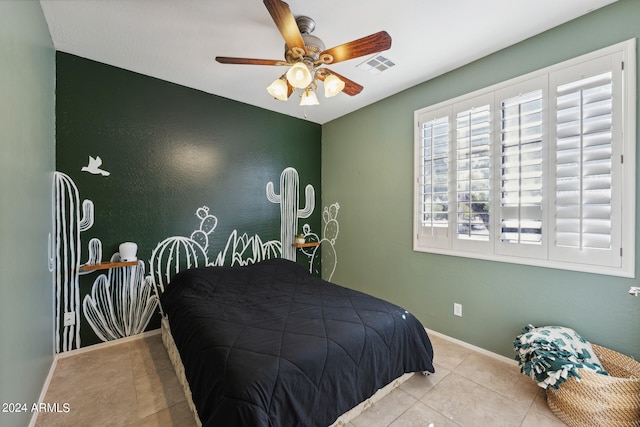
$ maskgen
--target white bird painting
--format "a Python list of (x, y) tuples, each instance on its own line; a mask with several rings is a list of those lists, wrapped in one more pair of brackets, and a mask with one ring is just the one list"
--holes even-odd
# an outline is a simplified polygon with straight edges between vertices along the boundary
[(96, 175), (109, 176), (110, 172), (107, 171), (100, 168), (102, 165), (102, 160), (99, 155), (95, 157), (89, 156), (88, 165), (82, 167), (81, 171), (85, 171)]

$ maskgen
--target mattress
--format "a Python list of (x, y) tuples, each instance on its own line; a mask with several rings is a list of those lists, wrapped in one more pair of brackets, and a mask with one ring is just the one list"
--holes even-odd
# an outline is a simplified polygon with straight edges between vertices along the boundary
[(279, 426), (311, 425), (326, 426), (336, 422), (341, 415), (371, 398), (377, 390), (398, 384), (404, 374), (414, 372), (433, 372), (433, 350), (426, 332), (418, 320), (404, 309), (381, 299), (325, 281), (308, 273), (304, 267), (285, 259), (274, 259), (243, 267), (210, 267), (187, 270), (175, 276), (160, 299), (169, 321), (170, 335), (175, 344), (198, 418), (204, 426), (226, 425)]

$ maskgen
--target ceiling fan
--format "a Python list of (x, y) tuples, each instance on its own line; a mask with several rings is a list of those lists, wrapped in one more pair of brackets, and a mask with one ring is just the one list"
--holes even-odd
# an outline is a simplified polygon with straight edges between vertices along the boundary
[(280, 0), (262, 0), (285, 41), (285, 60), (256, 59), (216, 56), (216, 61), (225, 64), (264, 65), (290, 67), (288, 71), (270, 85), (267, 90), (274, 98), (287, 101), (296, 88), (303, 89), (300, 105), (317, 105), (318, 101), (314, 90), (317, 86), (316, 80), (323, 81), (326, 97), (334, 96), (341, 92), (354, 96), (362, 91), (363, 86), (325, 67), (327, 65), (384, 51), (391, 47), (391, 38), (387, 32), (383, 31), (328, 49), (319, 38), (310, 34), (315, 28), (315, 23), (311, 18), (304, 16), (295, 18), (291, 12), (288, 4)]

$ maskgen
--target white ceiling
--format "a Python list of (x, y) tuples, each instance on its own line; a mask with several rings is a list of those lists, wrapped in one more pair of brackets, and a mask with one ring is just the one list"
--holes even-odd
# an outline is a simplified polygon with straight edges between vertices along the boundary
[[(261, 0), (40, 0), (56, 50), (65, 52), (295, 117), (304, 118), (305, 109), (299, 106), (295, 93), (287, 102), (274, 100), (264, 89), (285, 71), (284, 67), (218, 64), (214, 56), (225, 56), (267, 59), (283, 59), (284, 41)], [(348, 42), (385, 29), (392, 37), (392, 48), (385, 53), (396, 65), (383, 73), (373, 75), (355, 66), (372, 56), (331, 65), (331, 69), (364, 86), (364, 90), (354, 98), (343, 94), (327, 99), (319, 93), (320, 106), (307, 107), (307, 120), (322, 124), (394, 94), (606, 5), (617, 0), (392, 0), (306, 0), (288, 0), (294, 16), (307, 15), (316, 21), (315, 36), (320, 37), (328, 48)]]

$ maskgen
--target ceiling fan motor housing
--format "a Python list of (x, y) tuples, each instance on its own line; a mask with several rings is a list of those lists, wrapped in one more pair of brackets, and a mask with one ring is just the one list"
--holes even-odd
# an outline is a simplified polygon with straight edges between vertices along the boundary
[(307, 16), (300, 16), (296, 18), (296, 23), (298, 27), (305, 45), (306, 53), (303, 58), (301, 58), (285, 45), (285, 58), (291, 63), (306, 59), (310, 59), (314, 61), (318, 60), (319, 54), (326, 49), (324, 44), (320, 38), (310, 34), (315, 28), (315, 21)]

